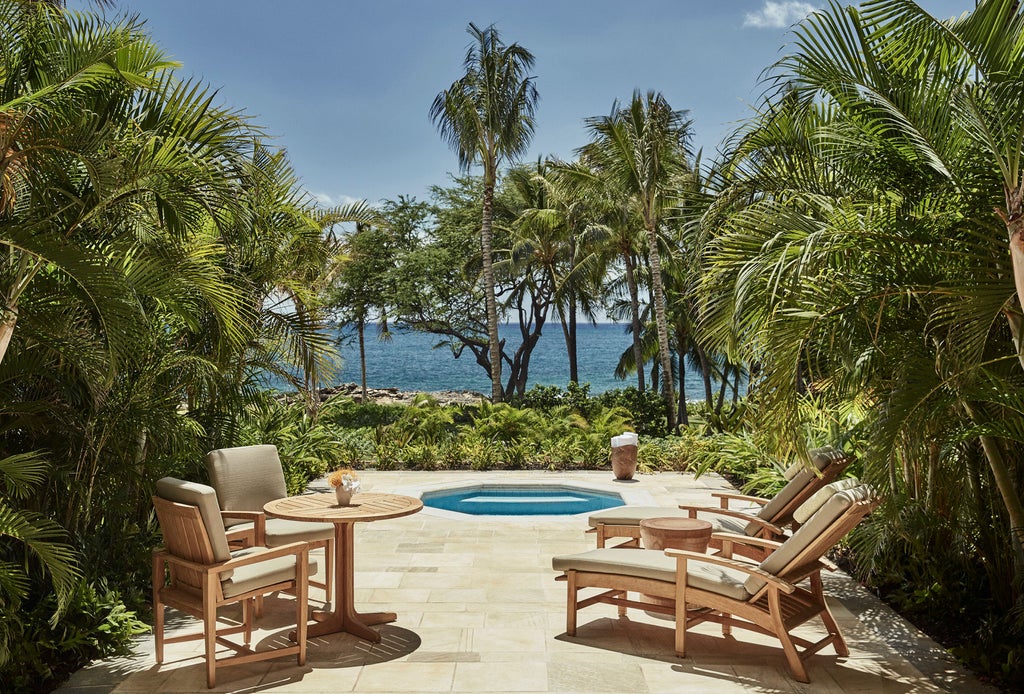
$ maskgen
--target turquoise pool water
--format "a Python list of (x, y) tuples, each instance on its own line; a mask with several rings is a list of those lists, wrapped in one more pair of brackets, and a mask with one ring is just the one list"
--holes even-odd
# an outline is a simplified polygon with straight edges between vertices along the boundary
[(571, 515), (620, 506), (624, 504), (620, 494), (583, 489), (566, 485), (535, 486), (513, 485), (472, 485), (424, 493), (421, 498), (426, 506), (473, 515), (527, 516), (532, 515)]

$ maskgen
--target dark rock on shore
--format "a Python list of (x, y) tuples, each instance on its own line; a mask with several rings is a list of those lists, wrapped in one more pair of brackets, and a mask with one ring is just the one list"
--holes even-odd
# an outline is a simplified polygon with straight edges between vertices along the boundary
[[(399, 404), (408, 405), (420, 391), (404, 391), (397, 388), (367, 388), (367, 402), (382, 404)], [(479, 393), (471, 391), (449, 391), (428, 392), (442, 405), (459, 404), (478, 404), (485, 396)], [(335, 395), (341, 395), (351, 397), (356, 404), (363, 402), (362, 394), (360, 385), (355, 383), (346, 383), (333, 387), (323, 388), (320, 392), (321, 402)]]

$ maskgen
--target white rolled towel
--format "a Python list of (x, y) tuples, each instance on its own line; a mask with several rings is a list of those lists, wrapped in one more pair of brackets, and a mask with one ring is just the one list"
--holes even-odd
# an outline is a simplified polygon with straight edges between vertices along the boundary
[(616, 448), (624, 446), (636, 446), (638, 442), (638, 435), (631, 432), (626, 432), (622, 434), (611, 438), (611, 447)]

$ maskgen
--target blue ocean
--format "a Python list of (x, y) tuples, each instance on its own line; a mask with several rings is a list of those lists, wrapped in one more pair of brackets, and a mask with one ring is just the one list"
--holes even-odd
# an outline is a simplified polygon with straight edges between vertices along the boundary
[[(468, 348), (456, 359), (447, 345), (435, 348), (441, 338), (428, 334), (393, 330), (391, 341), (379, 341), (377, 325), (367, 326), (365, 342), (366, 350), (367, 386), (373, 388), (395, 387), (401, 390), (429, 391), (460, 390), (490, 393), (488, 374), (477, 363)], [(636, 375), (631, 375), (625, 382), (614, 378), (615, 368), (623, 352), (631, 347), (631, 339), (623, 324), (605, 323), (594, 325), (588, 323), (578, 325), (578, 354), (580, 383), (589, 383), (591, 394), (636, 385)], [(549, 326), (534, 349), (530, 363), (528, 388), (538, 384), (566, 387), (569, 379), (567, 354), (560, 326), (556, 323)], [(341, 357), (340, 371), (333, 380), (339, 383), (360, 382), (358, 347), (356, 338), (342, 339), (339, 349)], [(500, 325), (498, 334), (506, 340), (506, 350), (511, 354), (520, 343), (518, 325)], [(690, 399), (703, 397), (703, 385), (699, 374), (688, 372), (686, 380), (687, 394)], [(649, 362), (644, 368), (649, 376), (651, 366)]]

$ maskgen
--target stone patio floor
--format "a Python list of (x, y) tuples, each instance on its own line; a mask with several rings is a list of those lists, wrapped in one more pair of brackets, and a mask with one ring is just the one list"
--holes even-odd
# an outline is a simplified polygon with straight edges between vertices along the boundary
[[(714, 624), (701, 625), (687, 634), (687, 658), (675, 658), (670, 622), (632, 609), (627, 619), (619, 619), (613, 606), (597, 605), (581, 611), (577, 637), (565, 636), (566, 584), (554, 581), (551, 556), (592, 549), (595, 537), (584, 534), (587, 517), (470, 517), (427, 508), (410, 517), (356, 525), (356, 606), (362, 611), (395, 610), (398, 621), (379, 627), (383, 641), (374, 645), (346, 634), (309, 639), (306, 666), (297, 666), (294, 657), (219, 669), (217, 692), (621, 692), (630, 694), (685, 691), (744, 692), (995, 692), (958, 666), (947, 653), (841, 572), (826, 576), (825, 591), (852, 653), (840, 659), (828, 648), (808, 659), (809, 686), (791, 679), (778, 641), (740, 630), (725, 638)], [(667, 473), (641, 476), (630, 482), (614, 482), (609, 472), (367, 472), (362, 476), (364, 491), (416, 494), (456, 482), (574, 482), (622, 492), (628, 503), (664, 505), (709, 501), (708, 490), (731, 488), (721, 477)], [(133, 655), (94, 662), (74, 675), (60, 692), (207, 692), (201, 640), (168, 646), (164, 665), (155, 665), (152, 634), (140, 637)], [(291, 597), (276, 596), (266, 599), (266, 612), (252, 638), (257, 648), (281, 641), (290, 629)], [(199, 622), (168, 611), (169, 629), (195, 629)], [(816, 619), (797, 632), (818, 639), (824, 631)], [(314, 587), (310, 592), (311, 605), (319, 608), (325, 594)], [(314, 488), (327, 489), (322, 480)]]

